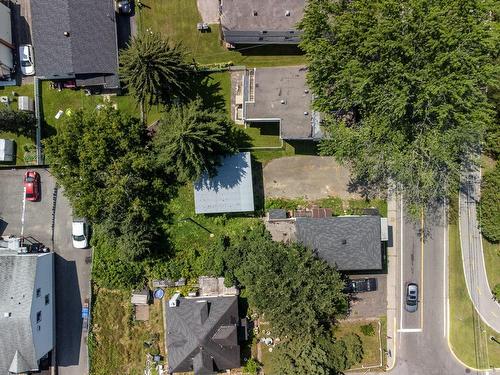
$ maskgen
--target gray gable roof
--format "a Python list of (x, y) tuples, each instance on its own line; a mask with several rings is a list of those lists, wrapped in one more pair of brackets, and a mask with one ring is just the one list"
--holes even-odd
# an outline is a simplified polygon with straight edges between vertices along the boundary
[(236, 327), (238, 320), (238, 301), (236, 296), (215, 297), (180, 298), (177, 307), (169, 307), (167, 300), (165, 305), (167, 321), (167, 346), (169, 369), (169, 373), (193, 371), (197, 374), (211, 374), (221, 370), (240, 367), (240, 349), (237, 342)]
[(38, 369), (38, 363), (35, 352), (30, 320), (31, 306), (37, 266), (37, 256), (29, 255), (12, 255), (7, 251), (1, 250), (0, 261), (0, 374), (5, 374), (15, 369), (24, 371)]
[(382, 269), (382, 262), (381, 225), (379, 216), (346, 216), (342, 217), (318, 218), (307, 218), (297, 217), (296, 222), (296, 234), (298, 241), (317, 253), (319, 257), (327, 261), (330, 265), (337, 266), (339, 270), (349, 271), (366, 270), (377, 270)]
[[(117, 37), (115, 15), (113, 0), (37, 0), (31, 2), (33, 44), (34, 50), (36, 75), (50, 79), (65, 78), (76, 78), (77, 84), (82, 86), (103, 85), (108, 88), (119, 88), (118, 74)], [(70, 36), (64, 36), (65, 31)]]

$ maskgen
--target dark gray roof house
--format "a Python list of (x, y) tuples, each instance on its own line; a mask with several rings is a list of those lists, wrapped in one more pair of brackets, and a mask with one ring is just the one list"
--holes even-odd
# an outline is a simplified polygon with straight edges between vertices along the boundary
[(168, 357), (168, 373), (193, 371), (197, 375), (214, 374), (219, 371), (240, 367), (240, 348), (238, 344), (238, 326), (239, 322), (238, 309), (238, 300), (236, 296), (225, 296), (219, 297), (179, 298), (173, 308), (167, 300), (165, 306), (166, 310), (167, 332), (166, 336)]
[(194, 184), (195, 212), (204, 214), (250, 212), (254, 211), (254, 202), (251, 157), (250, 152), (241, 152), (236, 154), (227, 156), (222, 159), (221, 164), (217, 169), (216, 175), (211, 177), (206, 173), (201, 176)]
[(297, 240), (307, 247), (316, 252), (319, 257), (327, 261), (331, 266), (335, 266), (341, 271), (366, 271), (382, 269), (382, 251), (381, 220), (380, 216), (342, 216), (338, 217), (319, 218), (297, 217), (295, 222)]
[(267, 126), (275, 125), (279, 127), (280, 138), (287, 140), (320, 140), (323, 136), (320, 124), (320, 113), (312, 109), (313, 96), (306, 82), (307, 67), (302, 66), (287, 67), (259, 68), (247, 70), (233, 90), (235, 109), (235, 122), (240, 124), (251, 125), (255, 123), (263, 123)]
[(114, 89), (119, 88), (118, 70), (118, 55), (116, 21), (113, 0), (37, 0), (31, 2), (32, 29), (35, 66), (36, 75), (42, 78), (54, 80), (62, 80), (75, 79), (78, 87), (99, 86), (108, 89)]
[(300, 41), (301, 31), (297, 30), (296, 26), (303, 16), (305, 4), (305, 0), (281, 0), (277, 1), (263, 0), (223, 0), (221, 3), (221, 15), (220, 17), (224, 40), (233, 46), (249, 44), (286, 44), (297, 45)]

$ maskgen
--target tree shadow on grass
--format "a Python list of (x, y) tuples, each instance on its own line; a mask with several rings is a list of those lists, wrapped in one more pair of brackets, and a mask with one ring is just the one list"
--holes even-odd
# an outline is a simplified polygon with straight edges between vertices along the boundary
[(216, 81), (209, 73), (196, 73), (198, 74), (193, 74), (186, 90), (185, 96), (188, 101), (193, 100), (197, 98), (201, 98), (204, 107), (211, 110), (225, 111), (226, 100), (220, 82)]

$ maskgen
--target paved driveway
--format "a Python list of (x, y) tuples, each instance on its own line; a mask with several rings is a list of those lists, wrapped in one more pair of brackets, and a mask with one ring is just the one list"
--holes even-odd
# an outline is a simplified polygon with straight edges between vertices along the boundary
[[(90, 267), (88, 263), (90, 250), (78, 250), (73, 248), (71, 242), (71, 230), (72, 212), (68, 201), (63, 195), (61, 190), (55, 190), (55, 180), (46, 169), (36, 169), (41, 176), (41, 200), (37, 202), (26, 202), (23, 229), (22, 224), (23, 190), (22, 178), (25, 169), (13, 170), (0, 170), (0, 216), (3, 220), (0, 233), (4, 235), (20, 235), (22, 230), (27, 240), (41, 242), (55, 251), (56, 333), (56, 355), (59, 374), (81, 375), (88, 373), (87, 358), (87, 350), (81, 328), (82, 327), (81, 312), (82, 300), (88, 296), (89, 288), (89, 273)], [(52, 211), (55, 206), (54, 232), (52, 232)]]
[(304, 197), (311, 200), (321, 199), (330, 196), (335, 196), (342, 199), (361, 198), (359, 194), (349, 192), (350, 173), (348, 169), (339, 165), (332, 157), (308, 156), (294, 156), (275, 159), (266, 164), (263, 170), (264, 182), (264, 190), (266, 198), (295, 198)]

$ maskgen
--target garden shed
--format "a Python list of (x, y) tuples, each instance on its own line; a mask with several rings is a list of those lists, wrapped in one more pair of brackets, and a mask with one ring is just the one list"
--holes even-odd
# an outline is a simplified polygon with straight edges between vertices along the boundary
[(254, 200), (252, 174), (251, 157), (249, 152), (241, 152), (234, 155), (227, 156), (223, 158), (220, 165), (217, 169), (215, 177), (205, 173), (194, 183), (195, 212), (198, 214), (206, 214), (240, 212), (250, 212), (254, 211)]
[(14, 140), (0, 139), (0, 162), (11, 162), (15, 161), (15, 145)]

